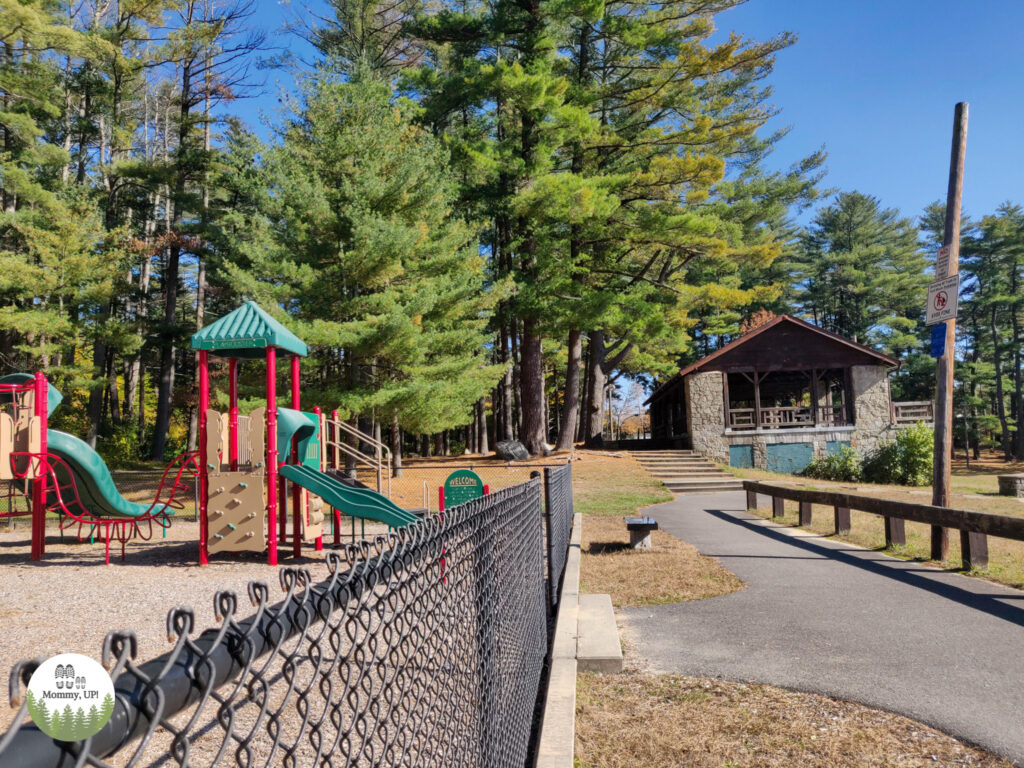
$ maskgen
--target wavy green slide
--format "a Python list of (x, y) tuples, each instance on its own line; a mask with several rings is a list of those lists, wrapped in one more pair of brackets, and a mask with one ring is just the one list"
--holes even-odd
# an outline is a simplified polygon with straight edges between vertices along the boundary
[[(118, 491), (108, 468), (103, 459), (85, 442), (67, 433), (50, 429), (47, 433), (47, 452), (62, 458), (73, 475), (79, 498), (88, 511), (97, 516), (106, 517), (139, 517), (150, 511), (151, 505), (127, 501)], [(60, 466), (56, 466), (58, 480), (62, 486), (67, 485), (66, 470)], [(65, 503), (71, 502), (72, 498), (64, 498)], [(167, 509), (168, 514), (174, 513), (174, 509)]]
[[(84, 441), (58, 430), (47, 429), (47, 452), (62, 458), (74, 477), (68, 479), (65, 467), (55, 466), (57, 479), (62, 487), (68, 485), (70, 479), (74, 480), (80, 500), (89, 512), (100, 517), (139, 517), (147, 513), (151, 505), (129, 502), (117, 490), (108, 467), (100, 456)], [(0, 384), (7, 383), (25, 384), (33, 381), (34, 375), (25, 373), (15, 373), (0, 377)], [(50, 383), (47, 397), (48, 415), (52, 415), (62, 400), (62, 396)], [(72, 491), (68, 489), (64, 498), (65, 503), (73, 501)], [(48, 504), (57, 501), (52, 491), (48, 495)]]
[(351, 488), (323, 473), (302, 465), (287, 464), (280, 467), (279, 471), (280, 475), (322, 498), (326, 504), (350, 516), (374, 520), (395, 528), (402, 527), (417, 522), (418, 518), (410, 512), (404, 510), (382, 495), (366, 489)]

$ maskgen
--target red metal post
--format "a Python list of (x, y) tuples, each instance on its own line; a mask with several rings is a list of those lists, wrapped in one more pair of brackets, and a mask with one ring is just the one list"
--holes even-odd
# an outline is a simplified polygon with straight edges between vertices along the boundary
[[(295, 557), (301, 556), (301, 547), (302, 543), (301, 532), (301, 497), (302, 489), (296, 484), (292, 482), (293, 553)], [(298, 355), (291, 355), (291, 398), (292, 408), (301, 411), (300, 398), (300, 359)], [(299, 464), (298, 445), (298, 437), (292, 437), (291, 458), (293, 464)]]
[(443, 512), (445, 510), (445, 506), (444, 487), (440, 485), (439, 489), (439, 512)]
[(230, 357), (229, 364), (229, 446), (229, 464), (231, 471), (238, 471), (238, 373), (239, 359)]
[(209, 438), (208, 432), (207, 411), (209, 407), (209, 380), (208, 351), (202, 349), (199, 353), (199, 399), (198, 410), (199, 450), (200, 454), (198, 463), (200, 468), (199, 507), (199, 515), (200, 529), (199, 535), (200, 565), (207, 565), (209, 561), (208, 542), (209, 531), (208, 512), (209, 472), (210, 468), (207, 463), (207, 442)]
[(485, 484), (483, 488), (483, 494), (488, 496), (490, 492), (489, 485)]
[[(36, 372), (34, 380), (34, 415), (39, 419), (40, 433), (39, 457), (34, 457), (37, 470), (33, 483), (32, 508), (32, 529), (30, 561), (40, 561), (45, 551), (45, 521), (48, 467), (47, 456), (47, 427), (48, 413), (47, 402), (48, 384), (45, 375), (41, 372)], [(28, 461), (33, 462), (33, 456)]]
[[(319, 435), (320, 443), (319, 448), (321, 448), (320, 455), (320, 468), (321, 472), (325, 467), (326, 455), (326, 435)], [(321, 522), (321, 534), (315, 540), (315, 551), (322, 551), (323, 547), (323, 522)], [(314, 411), (317, 417), (318, 430), (321, 423), (320, 417), (322, 413), (320, 406), (315, 406)], [(307, 523), (308, 521), (308, 501), (307, 499)], [(327, 519), (325, 514), (324, 519)]]
[[(331, 445), (331, 457), (330, 455), (331, 468), (336, 469), (340, 469), (340, 452), (336, 444), (340, 439), (340, 435), (336, 423), (338, 420), (338, 410), (334, 409), (331, 413), (331, 419), (332, 423), (329, 429), (329, 433)], [(334, 512), (334, 542), (335, 546), (340, 546), (340, 519), (341, 515), (340, 510), (335, 509)]]
[(276, 393), (276, 348), (268, 346), (266, 361), (266, 394), (267, 398), (266, 419), (267, 523), (268, 545), (268, 565), (278, 565), (277, 538), (278, 485), (278, 474), (277, 465), (278, 459)]

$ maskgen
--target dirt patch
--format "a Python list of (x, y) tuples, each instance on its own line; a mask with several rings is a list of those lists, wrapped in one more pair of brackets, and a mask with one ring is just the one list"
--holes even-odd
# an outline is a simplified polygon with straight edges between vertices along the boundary
[(953, 766), (1013, 768), (1010, 762), (966, 745), (949, 736), (904, 717), (852, 703), (765, 686), (677, 676), (656, 676), (628, 672), (609, 676), (581, 674), (577, 682), (576, 765), (580, 768), (674, 768), (678, 766), (707, 767), (810, 768)]
[(616, 606), (667, 604), (718, 596), (738, 591), (744, 583), (712, 558), (702, 555), (692, 546), (663, 531), (653, 531), (651, 550), (635, 550), (629, 547), (629, 535), (621, 518), (589, 516), (584, 520), (582, 531), (581, 591), (610, 594)]

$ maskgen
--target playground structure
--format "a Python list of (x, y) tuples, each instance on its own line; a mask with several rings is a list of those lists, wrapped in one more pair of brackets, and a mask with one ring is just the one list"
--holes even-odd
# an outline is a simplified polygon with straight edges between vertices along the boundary
[[(156, 528), (167, 529), (170, 516), (184, 507), (176, 495), (191, 488), (187, 479), (197, 474), (194, 452), (181, 454), (165, 469), (154, 500), (148, 505), (127, 501), (117, 490), (105, 462), (86, 442), (48, 426), (49, 418), (63, 398), (40, 371), (34, 374), (18, 373), (0, 377), (0, 480), (7, 481), (9, 495), (7, 509), (0, 517), (31, 516), (32, 524), (30, 560), (39, 562), (45, 553), (45, 521), (47, 513), (58, 513), (61, 532), (76, 526), (78, 539), (99, 537), (105, 542), (105, 562), (109, 563), (111, 540), (119, 542), (124, 560), (126, 542), (133, 538), (150, 539)], [(15, 493), (29, 500), (28, 509), (16, 510)]]
[[(306, 344), (251, 301), (194, 334), (191, 347), (199, 352), (199, 476), (200, 564), (206, 564), (215, 552), (266, 551), (269, 565), (278, 564), (278, 545), (291, 542), (293, 556), (301, 556), (303, 541), (312, 542), (316, 550), (322, 550), (325, 506), (331, 508), (335, 542), (339, 543), (341, 513), (398, 528), (419, 520), (415, 514), (399, 507), (388, 498), (345, 477), (339, 468), (341, 454), (376, 468), (378, 491), (382, 489), (384, 446), (339, 420), (335, 411), (329, 419), (317, 407), (312, 413), (301, 411), (300, 361), (308, 352)], [(243, 417), (238, 410), (238, 378), (241, 361), (265, 360), (266, 405)], [(225, 415), (210, 408), (209, 355), (228, 359), (229, 409)], [(279, 351), (289, 356), (291, 408), (277, 407), (277, 368)], [(346, 443), (346, 434), (373, 445), (373, 457)], [(287, 492), (283, 480), (290, 482), (292, 527), (289, 534)], [(390, 453), (387, 465), (390, 483)], [(282, 447), (287, 460), (281, 460)]]
[[(332, 415), (300, 411), (300, 358), (307, 353), (306, 345), (251, 301), (194, 335), (193, 347), (199, 351), (199, 450), (180, 454), (164, 471), (154, 499), (149, 505), (128, 501), (118, 491), (103, 459), (84, 441), (49, 427), (47, 420), (63, 399), (42, 373), (18, 373), (0, 377), (0, 480), (7, 481), (9, 505), (0, 517), (32, 517), (31, 560), (39, 561), (45, 552), (45, 523), (48, 512), (59, 515), (61, 531), (77, 526), (77, 537), (104, 540), (108, 565), (111, 541), (120, 542), (123, 560), (126, 542), (134, 538), (149, 539), (156, 528), (166, 531), (172, 515), (184, 506), (179, 496), (198, 480), (201, 564), (207, 564), (211, 553), (267, 550), (268, 564), (278, 564), (278, 543), (291, 541), (293, 554), (300, 557), (303, 540), (323, 548), (323, 521), (329, 504), (335, 543), (340, 544), (340, 515), (361, 518), (398, 528), (419, 520), (417, 515), (342, 473), (341, 462), (366, 465), (376, 473), (378, 491), (382, 489), (385, 471), (390, 488), (390, 453), (384, 445)], [(238, 407), (238, 372), (241, 361), (266, 358), (266, 406), (241, 416)], [(229, 412), (224, 415), (210, 408), (209, 361), (210, 354), (229, 359)], [(278, 349), (290, 355), (292, 408), (277, 408), (276, 372)], [(288, 532), (286, 482), (290, 484), (292, 527)], [(20, 510), (16, 502), (21, 496), (29, 502)], [(283, 461), (278, 446), (286, 446)]]

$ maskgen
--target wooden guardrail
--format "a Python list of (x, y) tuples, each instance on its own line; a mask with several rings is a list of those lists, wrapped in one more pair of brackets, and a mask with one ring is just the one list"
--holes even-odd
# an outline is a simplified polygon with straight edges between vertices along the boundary
[(955, 509), (840, 492), (800, 489), (749, 480), (742, 482), (747, 495), (747, 509), (757, 508), (756, 494), (768, 495), (772, 501), (773, 517), (783, 517), (784, 499), (799, 502), (799, 522), (801, 526), (810, 525), (814, 504), (833, 506), (836, 534), (844, 534), (850, 531), (850, 510), (854, 509), (883, 517), (886, 542), (886, 546), (903, 546), (906, 542), (904, 521), (908, 520), (953, 529), (960, 530), (963, 567), (968, 570), (973, 567), (984, 568), (988, 563), (988, 536), (1024, 541), (1024, 518)]

